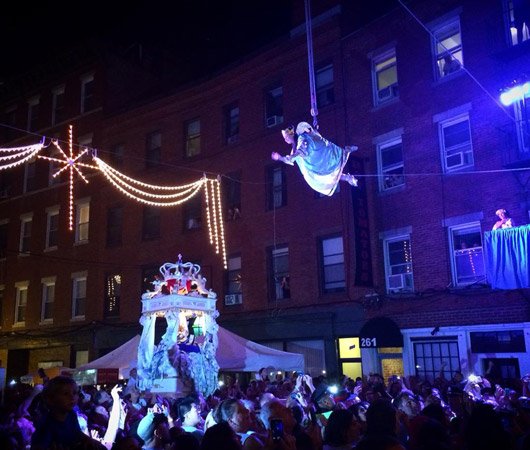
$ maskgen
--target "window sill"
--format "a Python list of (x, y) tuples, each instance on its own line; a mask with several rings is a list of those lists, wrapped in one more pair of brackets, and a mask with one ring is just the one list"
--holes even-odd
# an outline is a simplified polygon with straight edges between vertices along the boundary
[(396, 104), (400, 102), (400, 98), (398, 95), (397, 97), (393, 97), (392, 99), (382, 102), (378, 103), (378, 104), (373, 106), (371, 110), (371, 112), (376, 112), (390, 105), (392, 105)]
[(383, 197), (394, 194), (394, 193), (398, 193), (402, 192), (406, 190), (406, 184), (402, 184), (402, 185), (380, 191), (378, 192), (379, 196)]
[(71, 317), (70, 322), (77, 322), (86, 321), (85, 316), (77, 316), (72, 318)]
[(89, 243), (89, 240), (85, 240), (81, 241), (78, 241), (74, 242), (74, 246), (78, 246), (85, 245)]
[(55, 251), (58, 249), (58, 246), (50, 246), (52, 247), (48, 247), (43, 250), (44, 252), (48, 252)]
[(456, 169), (449, 169), (451, 170), (445, 169), (444, 175), (449, 175), (447, 176), (454, 174), (458, 174), (461, 172), (472, 169), (474, 170), (474, 164), (470, 165), (468, 165), (460, 167)]
[(432, 85), (434, 87), (436, 87), (452, 80), (458, 79), (458, 78), (462, 77), (465, 73), (465, 71), (461, 69), (458, 70), (445, 76), (439, 78), (434, 81)]
[(30, 255), (30, 253), (29, 252), (25, 252), (19, 251), (18, 256), (19, 257), (29, 257)]
[(17, 322), (13, 324), (13, 328), (22, 328), (26, 326), (25, 321), (23, 322)]
[(53, 319), (45, 319), (41, 321), (40, 320), (39, 325), (43, 326), (52, 325), (53, 325)]

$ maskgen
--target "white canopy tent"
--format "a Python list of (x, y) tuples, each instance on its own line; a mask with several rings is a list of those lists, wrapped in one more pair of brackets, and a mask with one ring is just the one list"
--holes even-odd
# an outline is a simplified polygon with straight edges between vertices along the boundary
[[(218, 336), (219, 344), (217, 349), (216, 358), (221, 370), (235, 372), (256, 372), (265, 367), (272, 367), (279, 370), (304, 370), (304, 358), (302, 354), (286, 352), (270, 348), (241, 337), (219, 326)], [(140, 341), (140, 335), (137, 335), (109, 353), (87, 364), (80, 366), (77, 370), (100, 369), (107, 369), (116, 368), (120, 370), (120, 376), (127, 377), (130, 369), (136, 366), (138, 346)]]

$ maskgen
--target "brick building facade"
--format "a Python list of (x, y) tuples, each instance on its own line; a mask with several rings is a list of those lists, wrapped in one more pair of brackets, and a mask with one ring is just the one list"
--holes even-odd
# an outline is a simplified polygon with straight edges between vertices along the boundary
[[(211, 288), (218, 293), (219, 323), (245, 337), (276, 348), (305, 353), (307, 372), (358, 375), (372, 371), (433, 377), (444, 364), (447, 371), (484, 372), (492, 360), (500, 376), (518, 375), (529, 371), (527, 290), (492, 291), (485, 279), (483, 233), (491, 229), (497, 208), (509, 209), (517, 226), (528, 222), (527, 173), (519, 170), (528, 155), (528, 124), (524, 100), (508, 108), (497, 103), (498, 93), (529, 69), (528, 26), (518, 35), (510, 0), (413, 2), (360, 27), (355, 24), (358, 12), (352, 5), (329, 2), (314, 11), (313, 37), (320, 131), (336, 144), (360, 146), (349, 164), (361, 180), (356, 190), (343, 183), (331, 198), (318, 196), (308, 187), (297, 169), (271, 161), (270, 151), (289, 152), (279, 132), (284, 126), (310, 119), (305, 31), (303, 23), (293, 25), (290, 35), (216, 74), (149, 98), (116, 97), (116, 72), (99, 63), (67, 75), (75, 87), (55, 78), (14, 99), (4, 100), (5, 123), (27, 130), (35, 100), (40, 94), (38, 135), (64, 134), (66, 124), (73, 123), (76, 135), (93, 137), (81, 143), (98, 149), (98, 156), (129, 176), (153, 184), (178, 185), (197, 180), (204, 173), (222, 176), (229, 269), (224, 271), (219, 257), (211, 252), (200, 200), (169, 209), (147, 208), (121, 195), (97, 171), (90, 172), (88, 185), (76, 183), (76, 234), (66, 231), (67, 180), (50, 185), (48, 164), (37, 160), (35, 190), (24, 192), (28, 167), (1, 174), (6, 197), (0, 204), (3, 246), (1, 352), (11, 375), (19, 375), (50, 359), (49, 347), (58, 346), (63, 364), (72, 366), (114, 348), (139, 331), (140, 296), (158, 267), (181, 253), (186, 261), (199, 262)], [(86, 81), (92, 79), (96, 106), (91, 114), (78, 114)], [(58, 93), (64, 83), (64, 103), (72, 105), (63, 122), (51, 125)], [(49, 247), (50, 217), (58, 213), (57, 244)], [(35, 141), (23, 133), (5, 138), (5, 147)], [(70, 346), (70, 360), (64, 358), (64, 345)]]

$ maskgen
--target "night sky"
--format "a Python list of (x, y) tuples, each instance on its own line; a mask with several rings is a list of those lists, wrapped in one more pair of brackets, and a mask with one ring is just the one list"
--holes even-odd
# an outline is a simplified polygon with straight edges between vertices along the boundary
[(0, 76), (13, 75), (26, 70), (36, 63), (49, 59), (51, 54), (56, 53), (69, 46), (91, 37), (105, 38), (125, 45), (137, 43), (151, 44), (174, 53), (179, 59), (196, 65), (215, 66), (220, 62), (232, 60), (287, 32), (290, 27), (290, 0), (186, 0), (162, 1), (133, 0), (126, 2), (119, 0), (96, 1), (92, 2), (73, 2), (62, 6), (57, 2), (39, 2), (30, 7), (24, 2), (17, 2), (2, 10), (0, 17), (0, 49), (3, 61), (0, 65)]

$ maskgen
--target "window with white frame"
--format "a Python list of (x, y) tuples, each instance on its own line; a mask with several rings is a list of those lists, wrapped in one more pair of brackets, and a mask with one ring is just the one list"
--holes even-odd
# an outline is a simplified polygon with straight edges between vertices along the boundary
[(439, 122), (439, 132), (442, 161), (444, 172), (448, 172), (470, 167), (474, 165), (473, 150), (471, 138), (470, 123), (469, 115), (467, 113), (444, 121)]
[(199, 155), (201, 151), (201, 124), (199, 119), (194, 119), (186, 122), (185, 127), (185, 157), (193, 157)]
[(40, 96), (36, 96), (28, 100), (28, 108), (27, 131), (34, 131), (38, 130), (39, 118)]
[(273, 300), (289, 299), (291, 297), (290, 282), (289, 259), (289, 250), (287, 246), (280, 246), (278, 247), (269, 249), (271, 296)]
[(318, 107), (323, 107), (330, 104), (334, 103), (334, 79), (333, 64), (328, 64), (322, 67), (317, 68), (315, 75), (315, 79), (317, 102)]
[(457, 339), (452, 339), (448, 338), (443, 340), (426, 339), (418, 340), (413, 342), (414, 359), (414, 363), (416, 370), (416, 375), (420, 379), (432, 382), (438, 377), (440, 372), (444, 369), (446, 373), (453, 373), (461, 370), (460, 362), (460, 358)]
[(387, 292), (391, 293), (404, 292), (411, 292), (414, 290), (412, 257), (411, 252), (410, 235), (389, 238), (384, 240), (384, 245), (385, 267)]
[(118, 273), (106, 273), (105, 286), (104, 311), (105, 317), (119, 317), (120, 313), (121, 285), (122, 287), (122, 275)]
[(530, 6), (527, 0), (503, 0), (505, 19), (508, 29), (508, 38), (510, 46), (514, 46), (530, 39)]
[(320, 239), (321, 264), (322, 272), (322, 289), (324, 293), (335, 292), (343, 292), (346, 286), (344, 256), (343, 240), (342, 236), (331, 236), (329, 237), (324, 237)]
[(463, 286), (479, 282), (485, 282), (485, 271), (481, 228), (479, 222), (476, 222), (449, 227), (449, 236), (451, 256), (453, 285), (457, 286)]
[(4, 117), (5, 123), (9, 126), (4, 128), (4, 136), (6, 141), (8, 142), (16, 137), (17, 132), (16, 128), (17, 122), (17, 106), (11, 106), (5, 110), (5, 119)]
[(88, 242), (89, 236), (89, 227), (90, 205), (90, 199), (83, 199), (76, 202), (75, 209), (76, 214), (75, 221), (75, 243), (84, 243)]
[(384, 142), (382, 142), (377, 145), (379, 187), (381, 192), (405, 185), (402, 138), (400, 137)]
[(516, 128), (517, 143), (519, 154), (524, 155), (530, 154), (530, 95), (526, 93), (525, 98), (514, 102), (514, 108)]
[(225, 138), (225, 143), (230, 144), (236, 143), (239, 138), (240, 116), (240, 111), (239, 106), (237, 102), (231, 104), (224, 107), (224, 116)]
[(146, 167), (156, 167), (160, 163), (161, 159), (162, 133), (159, 131), (155, 131), (150, 133), (146, 137), (146, 153), (145, 157), (146, 163)]
[(91, 111), (94, 107), (94, 74), (86, 74), (81, 79), (81, 114)]
[(52, 125), (58, 124), (65, 120), (66, 116), (65, 115), (65, 86), (64, 85), (56, 87), (52, 91)]
[(432, 42), (434, 61), (436, 69), (436, 78), (442, 78), (460, 70), (463, 64), (463, 56), (462, 41), (459, 18), (457, 17), (437, 26), (432, 29)]
[(283, 111), (283, 87), (278, 84), (265, 90), (265, 111), (266, 127), (273, 127), (280, 124), (284, 122)]
[(87, 272), (80, 272), (72, 274), (72, 319), (84, 319), (85, 315), (86, 303)]
[(93, 133), (87, 133), (78, 137), (78, 152), (84, 150), (85, 147), (91, 147), (92, 145), (93, 137)]
[(33, 158), (25, 165), (24, 172), (24, 193), (30, 192), (36, 189), (37, 185), (36, 180), (37, 182), (36, 174), (37, 170), (37, 166), (36, 162), (37, 158)]
[(228, 268), (227, 277), (228, 282), (227, 291), (228, 294), (241, 294), (242, 290), (241, 279), (241, 255), (233, 255), (228, 258), (227, 264)]
[(55, 292), (56, 276), (52, 277), (41, 278), (42, 289), (41, 310), (41, 322), (49, 322), (53, 321), (53, 308), (55, 296)]
[(15, 309), (15, 319), (14, 321), (15, 325), (23, 325), (25, 322), (26, 310), (28, 297), (28, 293), (29, 281), (15, 283), (16, 294)]
[(58, 244), (59, 222), (59, 206), (54, 206), (46, 209), (47, 217), (46, 239), (45, 246), (45, 250), (52, 250), (57, 248)]
[[(61, 174), (65, 172), (58, 173), (63, 166), (63, 164), (58, 161), (49, 160), (48, 181), (48, 186), (52, 186), (60, 183), (62, 176)], [(50, 149), (50, 155), (52, 158), (61, 159), (64, 157), (61, 154), (60, 150), (52, 146)], [(54, 136), (56, 140), (59, 136)]]
[(374, 98), (374, 104), (377, 106), (390, 100), (397, 97), (399, 93), (398, 86), (397, 61), (395, 49), (391, 49), (372, 58), (372, 71)]
[(275, 209), (287, 205), (287, 193), (286, 174), (283, 166), (271, 166), (267, 168), (267, 197), (268, 209)]
[(21, 224), (20, 232), (19, 251), (22, 254), (29, 254), (31, 246), (32, 219), (33, 213), (25, 214), (20, 216)]

